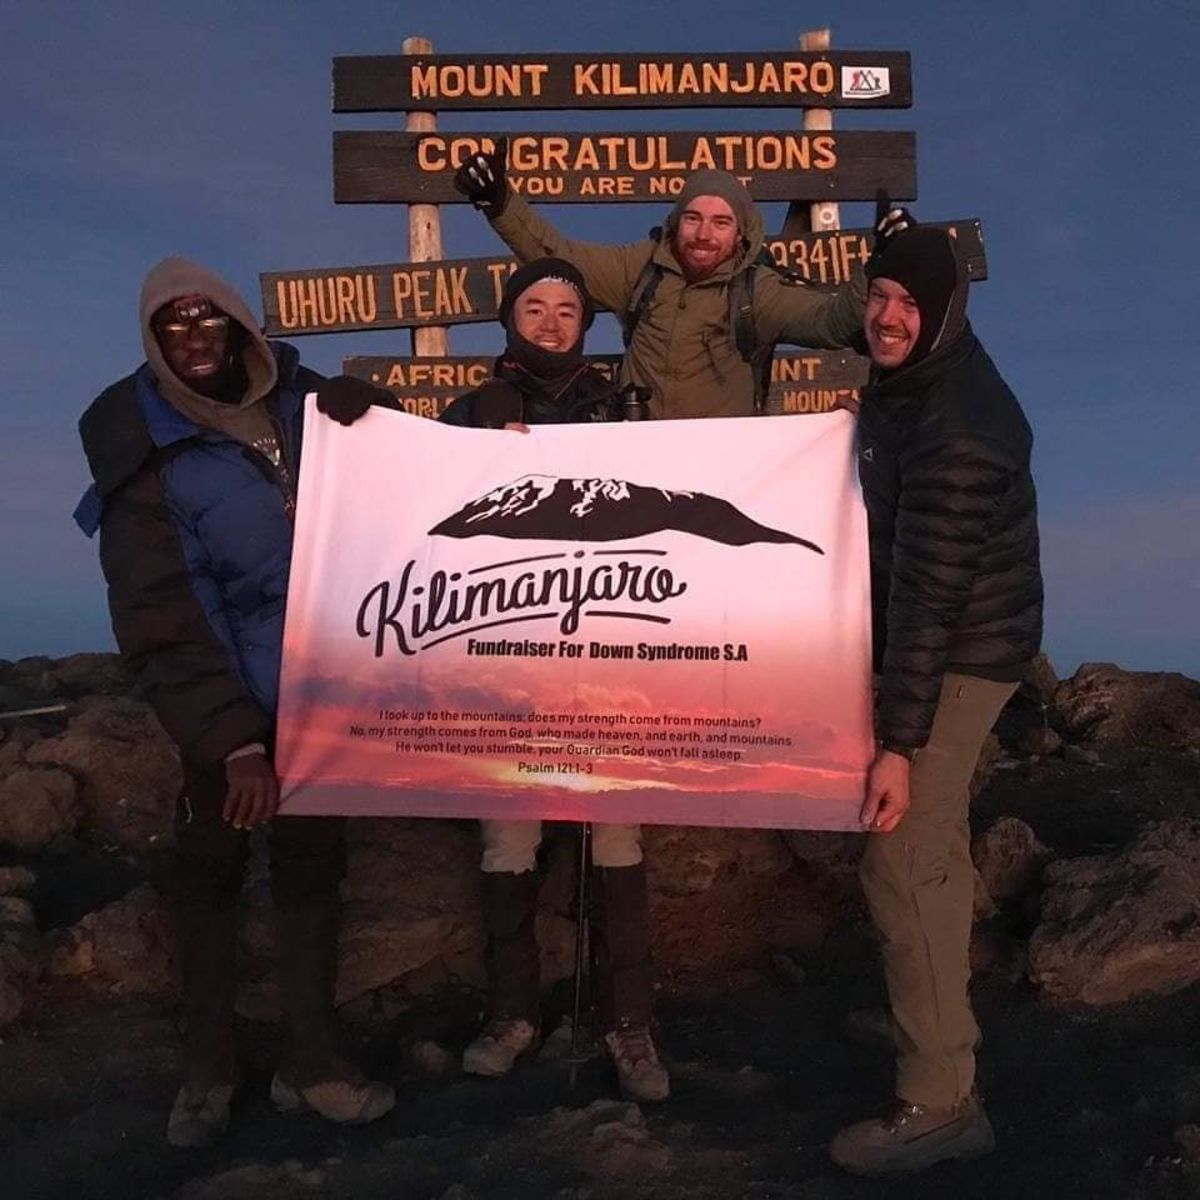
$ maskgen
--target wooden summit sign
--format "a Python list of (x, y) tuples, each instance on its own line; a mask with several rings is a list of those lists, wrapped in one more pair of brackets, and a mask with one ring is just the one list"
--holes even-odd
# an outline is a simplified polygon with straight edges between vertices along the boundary
[[(505, 280), (517, 264), (511, 256), (430, 262), (320, 268), (262, 273), (260, 283), (266, 334), (273, 336), (297, 336), (319, 333), (460, 324), (497, 319)], [(856, 263), (867, 261), (873, 230), (855, 229), (773, 236), (766, 241), (777, 263), (816, 285), (831, 286), (846, 281)], [(986, 279), (987, 269), (980, 224), (976, 218), (940, 224), (955, 236), (972, 282)]]
[(333, 59), (333, 112), (720, 107), (860, 107), (905, 108), (912, 104), (910, 55), (906, 52), (856, 51), (820, 52), (795, 51), (766, 53), (644, 54), (576, 54), (343, 56)]
[(754, 199), (798, 201), (873, 200), (881, 187), (895, 200), (916, 198), (915, 135), (910, 132), (754, 131), (709, 132), (435, 133), (335, 131), (333, 144), (334, 198), (339, 203), (451, 204), (468, 202), (453, 186), (453, 175), (463, 160), (480, 151), (493, 152), (497, 137), (509, 136), (508, 175), (514, 190), (530, 199), (547, 202), (646, 201), (677, 195), (688, 175), (699, 168), (720, 168), (739, 176)]
[[(344, 372), (390, 390), (412, 415), (437, 418), (454, 398), (481, 385), (493, 376), (494, 357), (462, 356), (439, 358), (406, 358), (395, 356), (354, 356), (343, 359)], [(777, 354), (772, 364), (772, 378), (767, 407), (770, 414), (800, 414), (829, 412), (840, 400), (857, 397), (859, 388), (866, 382), (869, 361), (847, 351), (801, 351)], [(588, 361), (614, 379), (621, 363), (620, 355), (588, 356)]]

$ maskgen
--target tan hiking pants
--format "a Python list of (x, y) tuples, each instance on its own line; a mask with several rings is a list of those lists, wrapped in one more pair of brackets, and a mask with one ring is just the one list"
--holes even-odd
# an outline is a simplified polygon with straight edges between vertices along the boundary
[(873, 918), (882, 939), (884, 966), (898, 1050), (896, 1093), (905, 1102), (939, 1107), (954, 1104), (972, 1092), (979, 1032), (969, 1002), (969, 946), (972, 924), (974, 881), (968, 830), (969, 785), (985, 738), (1018, 685), (947, 673), (944, 679), (929, 743), (914, 757), (910, 778), (911, 807), (896, 830), (888, 834), (870, 834), (859, 872)]

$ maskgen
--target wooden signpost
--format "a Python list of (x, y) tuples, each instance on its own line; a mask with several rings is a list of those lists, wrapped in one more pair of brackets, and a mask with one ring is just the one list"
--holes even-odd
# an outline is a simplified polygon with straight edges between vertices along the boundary
[[(411, 414), (433, 418), (439, 416), (454, 398), (485, 383), (492, 375), (495, 358), (478, 356), (452, 356), (440, 358), (404, 358), (393, 356), (354, 356), (344, 359), (344, 372), (390, 390)], [(868, 361), (848, 351), (797, 351), (777, 354), (772, 364), (772, 377), (767, 406), (768, 414), (791, 414), (829, 412), (848, 396), (857, 399), (858, 389), (867, 379)], [(614, 379), (621, 363), (621, 355), (588, 355), (588, 361)]]
[[(517, 262), (509, 256), (486, 258), (301, 269), (260, 274), (260, 284), (266, 333), (272, 336), (300, 336), (309, 334), (461, 324), (496, 320), (505, 281)], [(769, 237), (766, 243), (777, 263), (817, 286), (836, 286), (848, 279), (856, 263), (865, 263), (871, 247), (871, 229), (836, 230)], [(985, 280), (987, 271), (981, 228), (977, 218), (937, 224), (955, 235), (972, 281)]]
[(912, 102), (910, 55), (906, 52), (850, 51), (834, 52), (792, 52), (685, 54), (625, 53), (613, 54), (353, 56), (333, 59), (333, 110), (338, 113), (431, 110), (488, 110), (735, 107), (850, 107), (907, 108)]
[[(357, 330), (410, 328), (413, 335), (413, 356), (349, 356), (343, 369), (392, 390), (410, 412), (435, 418), (456, 397), (491, 378), (494, 358), (449, 355), (448, 326), (496, 319), (505, 281), (517, 262), (509, 255), (447, 260), (442, 249), (438, 205), (467, 202), (452, 184), (462, 160), (509, 137), (508, 175), (514, 189), (535, 202), (671, 202), (692, 170), (714, 166), (739, 176), (754, 199), (791, 201), (783, 231), (765, 241), (777, 264), (815, 286), (839, 286), (870, 253), (872, 229), (840, 230), (839, 200), (873, 201), (882, 187), (894, 201), (916, 196), (915, 136), (908, 132), (834, 131), (833, 110), (851, 108), (904, 108), (912, 105), (911, 56), (895, 51), (832, 51), (827, 30), (816, 30), (792, 52), (440, 55), (425, 38), (408, 38), (402, 55), (339, 57), (333, 63), (334, 112), (405, 112), (405, 131), (336, 131), (333, 138), (335, 200), (340, 203), (402, 203), (409, 206), (409, 262), (268, 272), (260, 276), (266, 333), (288, 336)], [(442, 110), (665, 109), (717, 107), (789, 108), (803, 111), (802, 128), (719, 131), (513, 132), (439, 131), (434, 113)], [(867, 377), (868, 361), (847, 352), (780, 350), (773, 361), (768, 413), (824, 413), (856, 395)], [(939, 224), (952, 233), (972, 281), (988, 277), (980, 221), (971, 218)], [(621, 356), (600, 354), (589, 360), (615, 379)]]
[(895, 199), (914, 199), (916, 192), (915, 136), (907, 132), (824, 132), (811, 134), (792, 130), (748, 130), (715, 132), (487, 133), (410, 134), (392, 131), (364, 132), (341, 131), (334, 133), (334, 196), (337, 203), (467, 203), (453, 185), (454, 173), (464, 160), (476, 153), (493, 151), (498, 137), (509, 136), (508, 176), (514, 191), (539, 202), (616, 202), (649, 201), (677, 195), (690, 172), (705, 167), (727, 170), (740, 178), (755, 200), (872, 200), (881, 186)]

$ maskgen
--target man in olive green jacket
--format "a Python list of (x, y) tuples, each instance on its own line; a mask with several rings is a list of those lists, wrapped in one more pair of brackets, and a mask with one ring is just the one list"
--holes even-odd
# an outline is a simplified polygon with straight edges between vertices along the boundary
[[(661, 419), (754, 415), (757, 363), (747, 361), (739, 350), (730, 313), (730, 288), (736, 276), (756, 261), (765, 242), (761, 217), (747, 190), (731, 173), (702, 169), (689, 176), (660, 237), (616, 246), (569, 239), (509, 187), (505, 173), (505, 144), (501, 140), (494, 154), (475, 154), (457, 171), (456, 184), (487, 217), (495, 230), (523, 262), (543, 256), (559, 256), (577, 265), (595, 302), (624, 320), (652, 262), (658, 280), (634, 327), (621, 370), (621, 383), (633, 382), (651, 389), (650, 416)], [(861, 269), (836, 291), (819, 290), (765, 267), (754, 271), (750, 297), (755, 349), (765, 349), (778, 341), (825, 348), (845, 347), (861, 329), (867, 288)], [(879, 232), (884, 238), (905, 225), (898, 219)]]

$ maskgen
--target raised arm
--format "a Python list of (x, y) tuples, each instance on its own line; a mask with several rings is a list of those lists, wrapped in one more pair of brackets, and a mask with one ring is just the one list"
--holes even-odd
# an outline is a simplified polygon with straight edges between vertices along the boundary
[(655, 243), (648, 238), (636, 243), (612, 245), (569, 238), (539, 214), (513, 189), (506, 176), (507, 140), (501, 138), (494, 153), (478, 153), (464, 162), (456, 174), (455, 184), (487, 218), (497, 233), (523, 262), (547, 256), (560, 257), (574, 264), (582, 274), (591, 297), (597, 306), (620, 314), (625, 310), (641, 273), (654, 251)]

